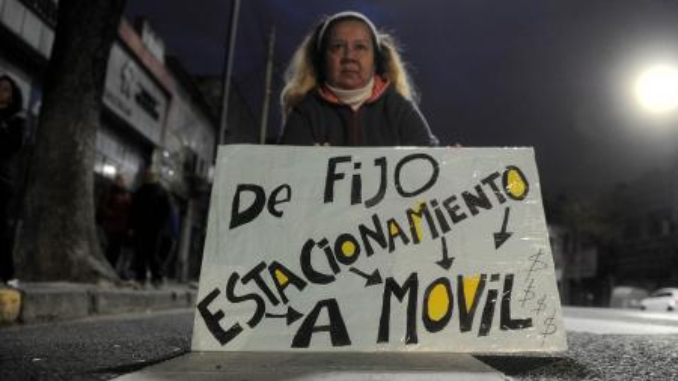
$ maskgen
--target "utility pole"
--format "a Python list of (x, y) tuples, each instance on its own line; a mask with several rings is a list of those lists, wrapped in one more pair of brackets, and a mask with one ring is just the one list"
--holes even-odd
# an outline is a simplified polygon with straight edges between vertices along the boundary
[(265, 144), (267, 135), (267, 130), (268, 118), (270, 103), (272, 74), (274, 57), (274, 52), (276, 33), (275, 25), (273, 26), (269, 35), (268, 42), (267, 56), (265, 89), (260, 126), (260, 144)]
[(235, 47), (237, 38), (237, 32), (240, 4), (240, 0), (233, 0), (232, 2), (230, 26), (227, 36), (226, 41), (223, 77), (223, 86), (221, 112), (218, 139), (218, 144), (225, 144), (227, 135), (229, 133), (228, 124), (229, 98), (231, 83), (231, 76), (232, 72)]

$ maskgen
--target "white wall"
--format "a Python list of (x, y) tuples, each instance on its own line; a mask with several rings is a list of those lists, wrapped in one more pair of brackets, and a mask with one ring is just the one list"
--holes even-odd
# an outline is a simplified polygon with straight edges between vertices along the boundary
[(18, 0), (0, 0), (0, 21), (46, 58), (50, 56), (52, 47), (54, 40), (54, 31), (30, 10)]

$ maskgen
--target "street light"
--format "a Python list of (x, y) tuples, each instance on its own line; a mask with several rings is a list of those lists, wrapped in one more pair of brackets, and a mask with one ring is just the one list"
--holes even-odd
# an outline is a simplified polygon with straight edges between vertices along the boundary
[[(648, 68), (637, 77), (634, 89), (637, 100), (645, 110), (665, 121), (667, 126), (673, 126), (670, 130), (674, 134), (678, 133), (678, 129), (674, 125), (678, 106), (678, 69), (674, 66), (666, 64), (657, 64)], [(674, 222), (678, 220), (678, 177), (676, 173), (678, 172), (677, 147), (673, 144), (673, 152), (672, 169), (668, 172), (673, 196), (668, 202), (671, 218)], [(673, 259), (668, 264), (672, 270), (671, 277), (678, 277), (678, 271), (676, 267), (678, 263), (678, 245), (676, 233), (673, 233), (670, 238), (670, 249), (673, 253)], [(675, 139), (668, 139), (674, 143)]]
[(666, 114), (678, 108), (678, 69), (673, 66), (665, 64), (658, 64), (648, 68), (639, 75), (636, 80), (634, 89), (636, 97), (643, 107), (654, 114)]

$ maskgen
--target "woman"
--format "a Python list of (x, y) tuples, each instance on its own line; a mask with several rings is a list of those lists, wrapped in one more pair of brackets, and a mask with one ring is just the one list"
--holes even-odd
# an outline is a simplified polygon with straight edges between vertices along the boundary
[(356, 12), (349, 11), (339, 13), (327, 18), (317, 26), (312, 34), (305, 39), (294, 55), (286, 76), (286, 84), (281, 97), (285, 123), (280, 142), (284, 144), (297, 145), (367, 146), (437, 146), (438, 142), (414, 101), (414, 94), (403, 64), (392, 40), (388, 35), (378, 32), (372, 22), (365, 16)]
[(14, 278), (14, 267), (11, 238), (12, 234), (9, 225), (11, 199), (14, 193), (14, 183), (12, 163), (14, 156), (22, 147), (23, 141), (25, 120), (21, 115), (23, 101), (21, 92), (15, 81), (10, 77), (3, 74), (0, 78), (0, 280), (15, 288), (18, 282)]

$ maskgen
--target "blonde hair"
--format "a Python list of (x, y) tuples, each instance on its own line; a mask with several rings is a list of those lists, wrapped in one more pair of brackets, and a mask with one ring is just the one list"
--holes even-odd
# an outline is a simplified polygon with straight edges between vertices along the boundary
[[(319, 85), (324, 68), (320, 66), (324, 63), (320, 55), (324, 54), (323, 50), (317, 48), (322, 42), (317, 40), (321, 30), (328, 27), (322, 21), (319, 26), (315, 28), (313, 32), (306, 36), (293, 55), (289, 65), (284, 74), (285, 83), (280, 100), (285, 120), (296, 105), (311, 91)], [(376, 73), (388, 79), (397, 92), (406, 98), (418, 102), (418, 96), (411, 82), (406, 66), (401, 57), (399, 49), (393, 37), (386, 33), (378, 32), (379, 36), (374, 39), (379, 42), (379, 47), (375, 47), (375, 66)], [(377, 54), (380, 58), (378, 63)]]

